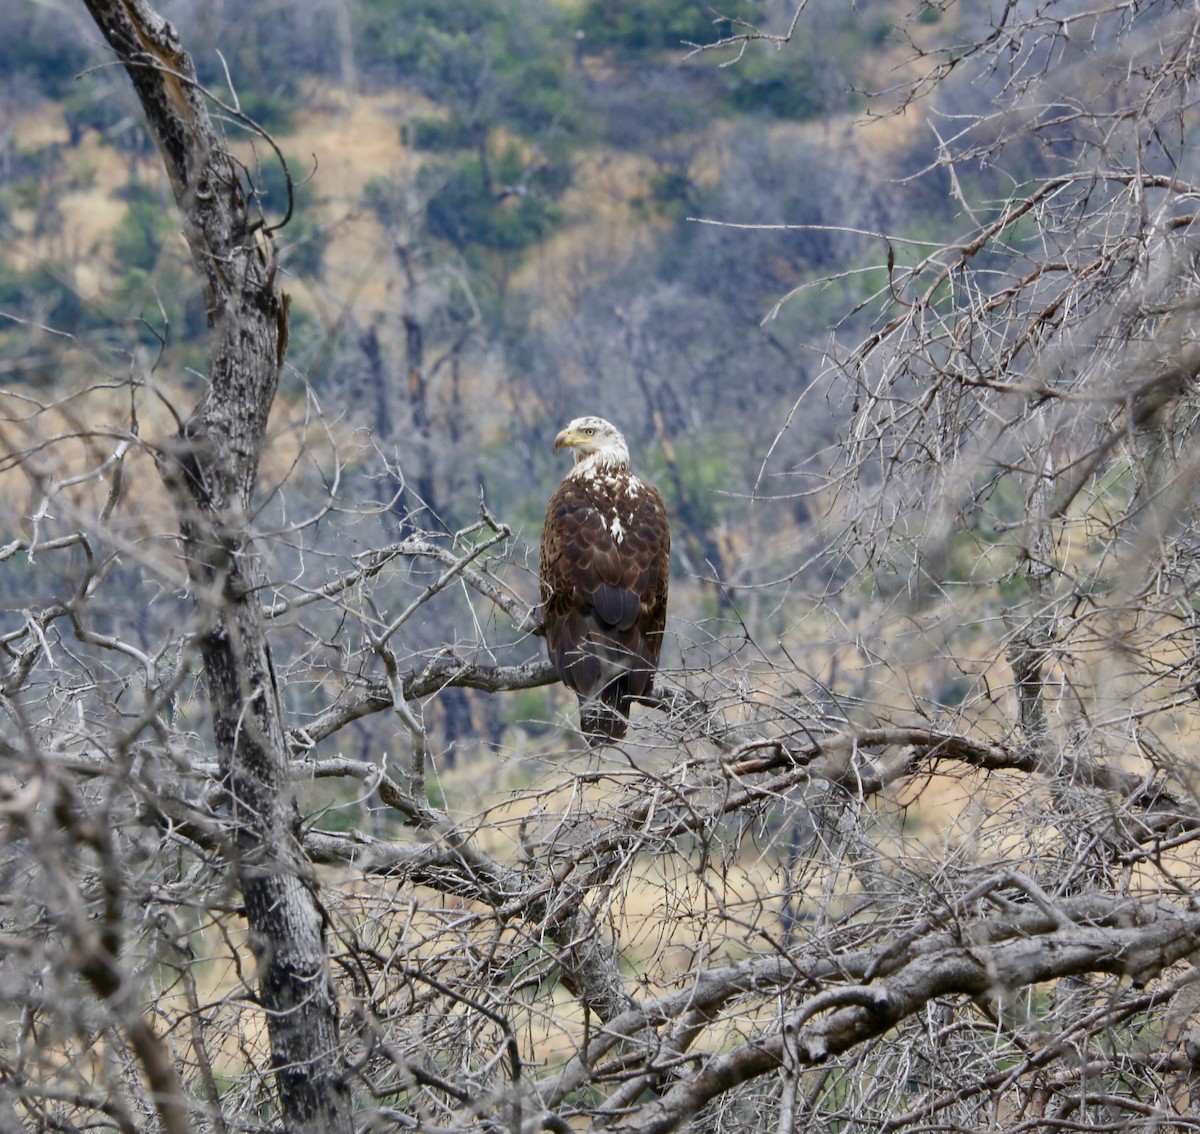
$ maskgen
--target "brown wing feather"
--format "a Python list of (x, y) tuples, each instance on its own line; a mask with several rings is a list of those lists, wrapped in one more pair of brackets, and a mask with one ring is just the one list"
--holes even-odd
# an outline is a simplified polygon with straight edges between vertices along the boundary
[(669, 527), (661, 495), (654, 489), (630, 480), (627, 475), (587, 484), (568, 477), (550, 499), (541, 544), (541, 593), (549, 656), (560, 678), (580, 696), (583, 730), (592, 742), (625, 736), (630, 700), (649, 693), (660, 654), (665, 621), (669, 568)]

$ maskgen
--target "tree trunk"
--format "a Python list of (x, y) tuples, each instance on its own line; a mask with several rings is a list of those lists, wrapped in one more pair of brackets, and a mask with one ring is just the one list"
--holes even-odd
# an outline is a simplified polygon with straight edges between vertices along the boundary
[(126, 68), (139, 97), (168, 172), (194, 260), (204, 279), (213, 340), (208, 389), (185, 425), (157, 453), (160, 471), (179, 513), (181, 534), (200, 626), (200, 644), (232, 829), (231, 862), (244, 897), (284, 1127), (294, 1133), (352, 1134), (349, 1091), (339, 1069), (337, 1012), (313, 870), (297, 841), (298, 821), (288, 775), (289, 756), (258, 591), (261, 569), (247, 526), (265, 428), (287, 342), (287, 297), (276, 290), (276, 256), (269, 233), (247, 199), (240, 171), (214, 130), (190, 60), (171, 25), (141, 0), (85, 0), (89, 11)]

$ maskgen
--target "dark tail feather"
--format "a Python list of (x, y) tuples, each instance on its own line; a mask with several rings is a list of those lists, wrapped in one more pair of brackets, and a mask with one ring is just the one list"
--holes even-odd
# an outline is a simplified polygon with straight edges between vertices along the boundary
[(628, 727), (629, 698), (607, 689), (601, 696), (605, 699), (580, 697), (580, 726), (590, 747), (597, 747), (623, 739), (626, 735)]

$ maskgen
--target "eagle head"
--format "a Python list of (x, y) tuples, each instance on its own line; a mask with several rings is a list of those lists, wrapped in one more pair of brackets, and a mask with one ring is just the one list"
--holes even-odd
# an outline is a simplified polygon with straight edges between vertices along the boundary
[(597, 416), (584, 416), (574, 420), (555, 437), (555, 449), (569, 448), (573, 450), (576, 465), (586, 461), (590, 464), (627, 468), (629, 464), (629, 453), (624, 437), (611, 423)]

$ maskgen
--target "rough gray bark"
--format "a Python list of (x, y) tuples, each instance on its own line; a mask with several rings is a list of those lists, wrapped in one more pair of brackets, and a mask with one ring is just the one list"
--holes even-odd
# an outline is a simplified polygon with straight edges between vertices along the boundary
[(207, 392), (176, 436), (160, 448), (158, 466), (179, 513), (182, 544), (201, 627), (200, 644), (231, 824), (230, 859), (243, 895), (258, 965), (260, 998), (266, 1015), (283, 1123), (289, 1132), (351, 1132), (349, 1092), (339, 1070), (337, 1010), (329, 972), (324, 926), (311, 867), (297, 844), (297, 819), (288, 774), (289, 754), (258, 594), (259, 566), (247, 524), (267, 419), (287, 342), (287, 297), (276, 289), (276, 260), (271, 238), (243, 190), (240, 170), (213, 128), (192, 64), (172, 26), (141, 0), (86, 0), (88, 9), (131, 77), (166, 167), (196, 266), (204, 277), (213, 341)]

